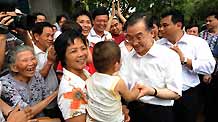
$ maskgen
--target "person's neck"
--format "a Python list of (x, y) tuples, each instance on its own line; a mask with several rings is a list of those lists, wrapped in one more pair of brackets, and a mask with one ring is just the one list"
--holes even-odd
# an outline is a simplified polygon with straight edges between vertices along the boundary
[(15, 80), (25, 83), (28, 83), (29, 82), (31, 78), (25, 77), (19, 75), (15, 75), (13, 76)]
[(94, 28), (95, 33), (100, 36), (102, 37), (104, 35), (104, 31), (98, 31)]
[(214, 34), (218, 34), (218, 27), (215, 28), (210, 30), (210, 33)]
[(167, 39), (173, 44), (176, 44), (182, 37), (184, 34), (185, 33), (181, 30), (182, 31), (179, 31), (176, 33), (170, 38)]
[(88, 79), (87, 78), (83, 71), (83, 69), (81, 70), (77, 70), (70, 68), (68, 68), (66, 69), (78, 76), (84, 80)]
[(46, 52), (46, 48), (45, 48), (41, 45), (38, 43), (36, 43), (36, 46), (44, 52)]

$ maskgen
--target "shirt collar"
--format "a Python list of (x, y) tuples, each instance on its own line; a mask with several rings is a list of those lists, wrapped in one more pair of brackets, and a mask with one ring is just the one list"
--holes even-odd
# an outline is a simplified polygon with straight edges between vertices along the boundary
[[(95, 31), (93, 26), (90, 32), (90, 34), (92, 37), (99, 36), (100, 37)], [(110, 33), (108, 31), (104, 31), (104, 35), (101, 37), (106, 36)]]
[(42, 53), (44, 54), (45, 52), (40, 49), (34, 44), (33, 43), (34, 51), (36, 55)]
[(130, 55), (140, 57), (138, 58), (148, 55), (155, 57), (159, 56), (160, 53), (159, 48), (160, 44), (159, 46), (154, 40), (154, 42), (152, 46), (147, 53), (142, 56), (138, 54), (137, 54), (135, 50), (132, 50), (130, 53)]
[[(167, 38), (162, 38), (159, 40), (157, 40), (158, 43), (162, 45), (173, 45), (170, 41), (169, 42)], [(187, 36), (189, 36), (184, 32), (183, 36), (181, 38), (177, 43), (182, 43), (187, 44), (189, 40), (187, 40)]]

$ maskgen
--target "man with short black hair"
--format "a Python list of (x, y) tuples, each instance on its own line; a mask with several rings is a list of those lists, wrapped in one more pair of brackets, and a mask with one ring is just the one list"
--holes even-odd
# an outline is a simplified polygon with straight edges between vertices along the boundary
[(179, 55), (182, 68), (183, 83), (182, 96), (180, 99), (176, 100), (174, 104), (175, 122), (196, 122), (197, 114), (201, 107), (202, 102), (200, 98), (201, 96), (199, 90), (201, 86), (198, 74), (207, 75), (211, 74), (215, 67), (215, 61), (213, 57), (209, 47), (206, 41), (199, 37), (191, 35), (186, 34), (183, 30), (184, 22), (184, 15), (180, 11), (176, 10), (170, 10), (163, 14), (160, 23), (160, 33), (163, 38), (157, 41), (158, 43), (171, 49), (175, 51)]
[(92, 15), (93, 19), (93, 27), (90, 32), (87, 38), (92, 44), (96, 44), (98, 42), (112, 39), (112, 38), (111, 34), (107, 31), (105, 31), (108, 21), (109, 17), (109, 14), (107, 8), (103, 7), (98, 7), (100, 8), (95, 9)]

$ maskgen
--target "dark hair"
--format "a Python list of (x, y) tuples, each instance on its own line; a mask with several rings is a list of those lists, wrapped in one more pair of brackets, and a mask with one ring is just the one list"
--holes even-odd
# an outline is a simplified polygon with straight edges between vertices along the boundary
[(198, 25), (196, 20), (192, 18), (191, 18), (188, 24), (187, 24), (185, 28), (186, 32), (188, 28), (189, 29), (193, 27), (198, 27), (199, 29), (199, 25)]
[(115, 42), (111, 41), (104, 41), (100, 42), (96, 44), (95, 45), (93, 51), (93, 62), (95, 67), (98, 72), (103, 73), (104, 73), (110, 69), (116, 62), (120, 62), (121, 54), (120, 48), (119, 47)]
[(80, 32), (82, 32), (82, 29), (80, 25), (75, 22), (73, 22), (69, 20), (65, 21), (67, 22), (64, 22), (61, 28), (62, 33), (63, 32), (74, 29)]
[(0, 0), (0, 12), (14, 12), (17, 5), (17, 0)]
[(73, 16), (73, 20), (76, 21), (79, 16), (85, 15), (89, 17), (90, 21), (92, 21), (92, 19), (91, 15), (88, 11), (84, 10), (80, 10), (76, 12), (75, 13)]
[(38, 18), (36, 17), (40, 15), (43, 16), (46, 18), (47, 18), (45, 14), (40, 12), (35, 13), (31, 14), (35, 17), (36, 20)]
[(180, 11), (173, 9), (168, 11), (167, 12), (162, 14), (161, 17), (163, 18), (169, 16), (173, 17), (171, 19), (174, 24), (178, 23), (176, 22), (181, 22), (182, 24), (182, 29), (184, 25), (184, 16)]
[(213, 16), (217, 19), (218, 19), (218, 12), (217, 11), (213, 11), (213, 12), (208, 13), (206, 17)]
[(35, 24), (32, 29), (32, 33), (35, 34), (36, 33), (40, 35), (42, 34), (44, 27), (48, 27), (52, 28), (52, 25), (48, 22), (39, 22)]
[(109, 13), (106, 7), (101, 7), (97, 8), (93, 11), (92, 16), (94, 20), (96, 17), (96, 16), (101, 15), (107, 15), (109, 19)]
[(62, 17), (63, 17), (67, 19), (68, 19), (68, 16), (64, 14), (63, 14), (56, 16), (56, 21), (58, 24)]
[(72, 30), (68, 30), (64, 32), (60, 35), (57, 38), (54, 43), (54, 47), (57, 54), (58, 59), (60, 60), (63, 67), (66, 67), (65, 56), (66, 50), (69, 45), (73, 43), (74, 45), (74, 40), (77, 38), (81, 38), (85, 46), (87, 46), (87, 44), (85, 40), (85, 38), (82, 34), (82, 33), (75, 29), (70, 29)]
[(160, 24), (158, 23), (160, 23), (159, 18), (156, 16), (151, 16), (151, 18), (152, 24), (156, 24), (159, 28)]
[(124, 23), (124, 27), (125, 31), (128, 27), (129, 26), (131, 26), (139, 22), (139, 21), (143, 21), (147, 31), (151, 31), (151, 30), (153, 26), (153, 24), (150, 16), (147, 16), (143, 13), (133, 13), (127, 20), (125, 24)]

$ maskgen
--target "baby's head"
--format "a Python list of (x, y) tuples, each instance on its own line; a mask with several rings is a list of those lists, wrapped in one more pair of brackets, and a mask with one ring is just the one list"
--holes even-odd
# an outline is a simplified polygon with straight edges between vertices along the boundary
[(111, 41), (103, 41), (96, 44), (95, 45), (93, 51), (93, 62), (95, 67), (97, 71), (97, 72), (109, 74), (107, 73), (113, 73), (118, 71), (120, 67), (120, 64), (121, 52), (119, 47), (115, 42)]

